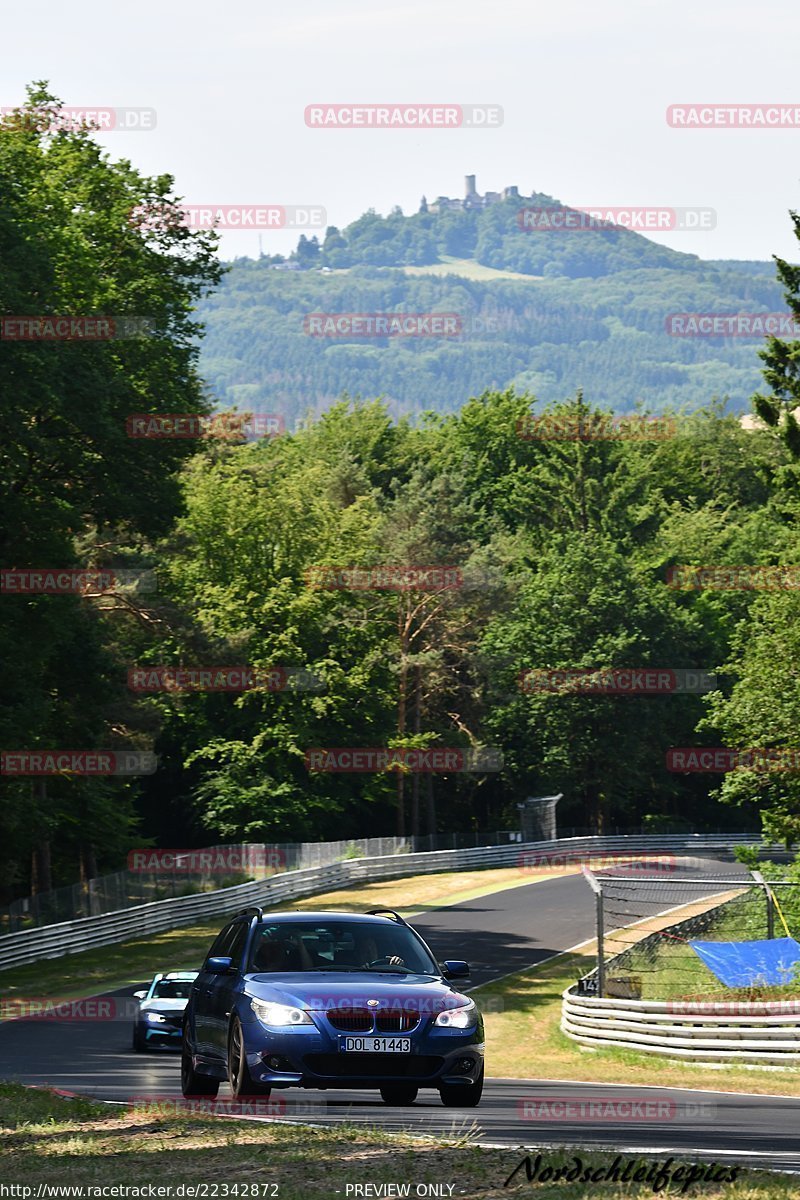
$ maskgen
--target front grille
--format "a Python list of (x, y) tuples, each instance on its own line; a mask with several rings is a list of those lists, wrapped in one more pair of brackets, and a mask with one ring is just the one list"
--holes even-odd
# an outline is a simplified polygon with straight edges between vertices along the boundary
[(331, 1009), (326, 1012), (327, 1017), (333, 1027), (339, 1031), (350, 1033), (407, 1033), (416, 1029), (420, 1019), (419, 1013), (414, 1011), (404, 1012), (373, 1012), (369, 1010), (346, 1009), (348, 1010)]
[(419, 1016), (417, 1012), (411, 1011), (407, 1012), (395, 1012), (377, 1013), (376, 1026), (377, 1031), (382, 1033), (411, 1032), (416, 1028), (419, 1022)]
[(305, 1065), (317, 1075), (332, 1078), (373, 1078), (377, 1077), (396, 1078), (411, 1077), (421, 1079), (433, 1076), (443, 1068), (444, 1058), (433, 1056), (374, 1053), (345, 1053), (338, 1054), (310, 1054), (304, 1058)]
[(332, 1009), (327, 1011), (326, 1015), (333, 1027), (340, 1031), (352, 1033), (364, 1033), (372, 1031), (373, 1015), (367, 1010), (342, 1010)]

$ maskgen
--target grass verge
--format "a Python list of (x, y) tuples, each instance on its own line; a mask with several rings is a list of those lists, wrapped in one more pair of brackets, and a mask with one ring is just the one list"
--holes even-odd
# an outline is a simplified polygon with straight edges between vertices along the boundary
[[(532, 1193), (523, 1168), (506, 1187), (502, 1186), (523, 1159), (523, 1151), (479, 1147), (467, 1134), (458, 1139), (419, 1137), (346, 1126), (313, 1130), (277, 1123), (247, 1122), (209, 1117), (143, 1116), (10, 1083), (0, 1087), (0, 1169), (5, 1183), (32, 1190), (15, 1194), (26, 1200), (42, 1185), (95, 1187), (197, 1184), (206, 1186), (205, 1196), (227, 1196), (243, 1195), (295, 1200), (353, 1196), (347, 1185), (374, 1185), (366, 1195), (379, 1195), (376, 1184), (410, 1185), (410, 1195), (420, 1194), (419, 1184), (445, 1185), (445, 1190), (427, 1193), (467, 1200), (485, 1200)], [(797, 1195), (795, 1179), (743, 1170), (732, 1184), (726, 1167), (723, 1181), (698, 1184), (688, 1192), (712, 1200), (780, 1200)], [(593, 1196), (608, 1200), (654, 1195), (653, 1183), (603, 1183), (569, 1183), (569, 1197)], [(577, 1155), (583, 1168), (596, 1171), (613, 1163), (615, 1156), (607, 1152), (542, 1150), (538, 1172), (561, 1166), (574, 1169)], [(535, 1182), (536, 1196), (546, 1200), (566, 1195), (564, 1183)], [(630, 1161), (643, 1168), (666, 1161), (623, 1157), (622, 1168)], [(531, 1152), (531, 1166), (536, 1167), (536, 1151)], [(669, 1193), (680, 1193), (680, 1182)], [(671, 1160), (672, 1172), (681, 1160)]]

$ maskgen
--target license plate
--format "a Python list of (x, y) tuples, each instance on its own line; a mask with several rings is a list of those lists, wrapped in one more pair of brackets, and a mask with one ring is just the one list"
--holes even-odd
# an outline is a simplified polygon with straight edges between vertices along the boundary
[(407, 1037), (369, 1036), (349, 1036), (341, 1039), (340, 1050), (348, 1052), (381, 1053), (411, 1053), (411, 1039)]

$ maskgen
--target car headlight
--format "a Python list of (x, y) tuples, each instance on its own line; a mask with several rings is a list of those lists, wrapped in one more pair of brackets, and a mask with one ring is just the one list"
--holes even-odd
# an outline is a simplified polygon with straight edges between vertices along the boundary
[(296, 1007), (251, 998), (251, 1007), (257, 1018), (264, 1024), (271, 1027), (290, 1027), (303, 1024), (308, 1025), (313, 1023), (307, 1012)]
[(154, 1023), (164, 1023), (166, 1019), (165, 1016), (160, 1013), (156, 1012), (147, 1012), (145, 1015), (147, 1020)]
[(465, 1004), (454, 1008), (446, 1009), (437, 1016), (435, 1022), (435, 1026), (464, 1029), (472, 1026), (476, 1021), (477, 1008), (474, 1001), (470, 1000)]

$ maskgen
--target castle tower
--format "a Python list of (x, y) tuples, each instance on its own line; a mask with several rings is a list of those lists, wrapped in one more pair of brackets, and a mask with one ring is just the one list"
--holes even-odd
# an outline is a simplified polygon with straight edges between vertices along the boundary
[(467, 175), (465, 178), (465, 198), (468, 200), (476, 196), (476, 175)]

